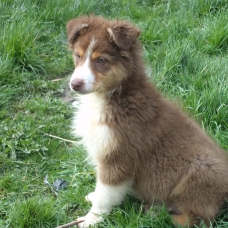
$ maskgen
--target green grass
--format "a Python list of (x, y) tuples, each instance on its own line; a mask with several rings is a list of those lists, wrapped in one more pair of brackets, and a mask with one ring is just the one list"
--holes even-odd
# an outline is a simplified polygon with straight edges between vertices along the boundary
[[(95, 179), (93, 169), (84, 162), (85, 152), (82, 146), (51, 137), (50, 135), (73, 140), (70, 130), (70, 124), (73, 110), (71, 104), (63, 102), (61, 95), (67, 84), (67, 80), (73, 69), (71, 54), (68, 49), (65, 29), (65, 25), (68, 20), (79, 15), (94, 13), (109, 18), (119, 18), (131, 21), (140, 27), (143, 32), (140, 38), (144, 47), (144, 56), (147, 67), (152, 75), (152, 79), (164, 94), (179, 103), (185, 111), (191, 114), (199, 123), (217, 142), (222, 147), (228, 151), (228, 26), (227, 22), (228, 4), (226, 0), (115, 0), (111, 1), (103, 0), (84, 0), (80, 1), (56, 0), (51, 1), (37, 0), (0, 0), (1, 11), (0, 20), (0, 86), (0, 227), (24, 228), (29, 227), (54, 227), (60, 224), (68, 222), (86, 213), (90, 206), (84, 199), (85, 195), (94, 189)], [(120, 207), (116, 207), (100, 227), (152, 227), (156, 228), (167, 227), (172, 227), (170, 218), (164, 208), (160, 209), (157, 215), (152, 217), (143, 213), (141, 203), (128, 197)], [(68, 182), (67, 190), (59, 192), (57, 196), (51, 191), (50, 187), (44, 184), (44, 178), (48, 173), (51, 184), (60, 177)], [(227, 208), (221, 211), (213, 227), (222, 228), (228, 227)], [(62, 79), (57, 82), (52, 79)]]

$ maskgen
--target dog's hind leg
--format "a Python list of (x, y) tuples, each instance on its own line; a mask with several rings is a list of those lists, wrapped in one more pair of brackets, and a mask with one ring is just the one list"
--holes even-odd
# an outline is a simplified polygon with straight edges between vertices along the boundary
[(178, 215), (172, 215), (173, 219), (174, 226), (175, 225), (179, 225), (183, 227), (188, 227), (190, 226), (191, 228), (191, 218), (186, 214), (182, 214)]
[(173, 208), (178, 208), (177, 213), (170, 213), (174, 220), (174, 224), (178, 224), (184, 227), (195, 227), (194, 225), (199, 226), (202, 220), (208, 228), (212, 222), (213, 223), (215, 217), (218, 213), (223, 204), (223, 196), (222, 189), (220, 193), (220, 189), (216, 186), (209, 183), (204, 183), (202, 179), (200, 184), (196, 182), (199, 180), (190, 178), (185, 184), (185, 185), (180, 188), (182, 191), (177, 194), (173, 197), (175, 204)]

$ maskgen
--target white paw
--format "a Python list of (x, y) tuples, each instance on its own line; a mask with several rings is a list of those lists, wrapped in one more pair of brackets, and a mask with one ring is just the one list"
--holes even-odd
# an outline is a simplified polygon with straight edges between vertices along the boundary
[(97, 223), (102, 221), (103, 220), (102, 216), (97, 215), (91, 212), (89, 212), (86, 216), (78, 218), (77, 221), (83, 220), (85, 221), (78, 224), (78, 228), (87, 228), (91, 225), (95, 225)]
[(92, 203), (95, 193), (96, 192), (92, 192), (90, 193), (85, 197), (86, 201), (91, 202)]

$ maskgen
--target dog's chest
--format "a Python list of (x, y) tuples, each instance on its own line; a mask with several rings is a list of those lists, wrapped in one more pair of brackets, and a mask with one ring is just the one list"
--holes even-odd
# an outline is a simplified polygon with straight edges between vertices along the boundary
[(78, 109), (75, 113), (75, 117), (73, 123), (74, 134), (77, 136), (82, 138), (82, 142), (86, 149), (88, 153), (88, 157), (93, 164), (96, 164), (100, 157), (103, 156), (113, 150), (116, 144), (114, 139), (112, 130), (107, 125), (104, 120), (105, 119), (103, 111), (105, 106), (105, 102), (104, 99), (98, 97), (92, 94), (87, 95), (80, 96), (80, 103)]

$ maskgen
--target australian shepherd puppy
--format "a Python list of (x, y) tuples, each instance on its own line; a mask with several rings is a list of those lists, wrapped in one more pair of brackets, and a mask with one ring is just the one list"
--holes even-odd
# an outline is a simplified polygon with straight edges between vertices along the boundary
[(70, 81), (70, 87), (79, 94), (80, 103), (73, 122), (74, 133), (82, 138), (82, 142), (88, 152), (88, 158), (95, 167), (97, 179), (95, 191), (86, 196), (87, 201), (91, 201), (92, 206), (88, 214), (81, 218), (85, 221), (79, 227), (88, 227), (102, 220), (102, 215), (110, 212), (113, 206), (120, 204), (128, 193), (132, 194), (139, 199), (150, 205), (164, 203), (172, 216), (175, 224), (192, 227), (195, 223), (199, 225), (201, 218), (209, 226), (228, 196), (228, 164), (225, 152), (217, 146), (200, 128), (195, 122), (164, 97), (160, 93), (148, 79), (142, 59), (142, 46), (137, 38), (140, 34), (140, 30), (130, 23), (118, 20), (107, 21), (104, 17), (90, 16), (83, 16), (70, 20), (67, 24), (68, 39), (73, 55), (75, 69)]

